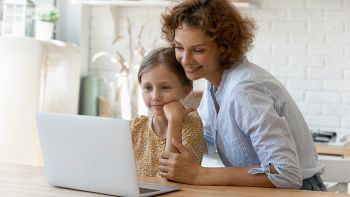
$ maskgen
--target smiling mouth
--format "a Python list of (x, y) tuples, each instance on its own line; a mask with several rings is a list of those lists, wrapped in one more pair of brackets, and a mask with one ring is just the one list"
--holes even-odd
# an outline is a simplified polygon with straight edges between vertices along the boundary
[(192, 73), (196, 72), (201, 69), (201, 66), (197, 67), (184, 67), (185, 72), (188, 73)]

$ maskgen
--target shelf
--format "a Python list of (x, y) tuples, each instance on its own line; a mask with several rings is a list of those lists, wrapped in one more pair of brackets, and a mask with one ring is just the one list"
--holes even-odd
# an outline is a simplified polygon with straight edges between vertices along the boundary
[[(94, 5), (101, 6), (105, 5), (122, 6), (126, 6), (145, 7), (164, 7), (169, 5), (173, 2), (172, 1), (160, 0), (71, 0), (72, 3), (80, 4), (85, 5)], [(252, 3), (243, 1), (240, 1), (232, 3), (238, 8), (248, 8), (252, 7)]]

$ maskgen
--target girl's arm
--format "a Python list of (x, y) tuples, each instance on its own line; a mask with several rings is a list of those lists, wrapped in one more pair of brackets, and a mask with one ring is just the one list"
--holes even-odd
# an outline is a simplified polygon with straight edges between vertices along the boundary
[(203, 128), (202, 120), (200, 118), (197, 112), (195, 111), (187, 115), (187, 116), (183, 123), (182, 134), (182, 143), (190, 153), (194, 154), (193, 155), (196, 159), (198, 164), (201, 164), (203, 157), (203, 156), (207, 151), (206, 143), (204, 139)]
[(168, 124), (166, 138), (166, 142), (165, 151), (174, 152), (174, 153), (178, 153), (177, 149), (173, 147), (171, 140), (172, 139), (174, 139), (182, 143), (182, 129), (184, 118), (194, 109), (185, 109), (181, 102), (179, 101), (174, 101), (169, 103), (164, 106), (164, 112), (165, 116), (168, 121)]
[(166, 137), (166, 142), (165, 151), (173, 152), (174, 153), (178, 153), (177, 149), (172, 145), (171, 140), (171, 139), (175, 139), (182, 143), (182, 122), (184, 122), (180, 119), (172, 119), (168, 120), (168, 125)]

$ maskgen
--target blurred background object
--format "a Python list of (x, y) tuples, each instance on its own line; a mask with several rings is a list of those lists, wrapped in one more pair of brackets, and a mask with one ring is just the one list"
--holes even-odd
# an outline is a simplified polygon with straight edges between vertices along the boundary
[(4, 0), (2, 3), (3, 14), (2, 21), (3, 19), (2, 26), (1, 35), (4, 36), (32, 36), (33, 34), (33, 19), (32, 17), (35, 6), (35, 4), (30, 0)]
[(41, 41), (26, 37), (2, 37), (0, 39), (0, 76), (1, 80), (0, 87), (1, 92), (0, 103), (0, 162), (34, 165), (42, 165), (41, 155), (35, 121), (35, 112), (40, 111), (77, 114), (78, 108), (79, 87), (81, 62), (80, 61), (80, 49), (73, 44), (56, 41)]
[(34, 11), (33, 18), (35, 21), (35, 38), (41, 40), (48, 40), (52, 38), (54, 33), (55, 25), (58, 20), (60, 15), (58, 9), (55, 7), (49, 4), (42, 4), (44, 5), (39, 5), (35, 7)]

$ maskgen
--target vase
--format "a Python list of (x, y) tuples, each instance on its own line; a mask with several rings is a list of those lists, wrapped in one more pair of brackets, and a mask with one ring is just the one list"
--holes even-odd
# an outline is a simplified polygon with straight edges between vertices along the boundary
[(41, 21), (36, 21), (35, 24), (35, 38), (39, 40), (50, 40), (52, 37), (54, 30), (54, 24), (49, 22)]
[(130, 120), (132, 117), (132, 98), (130, 94), (130, 85), (128, 82), (128, 75), (117, 74), (114, 79), (109, 79), (105, 78), (101, 80), (100, 87), (98, 102), (98, 116), (111, 117), (121, 118)]

